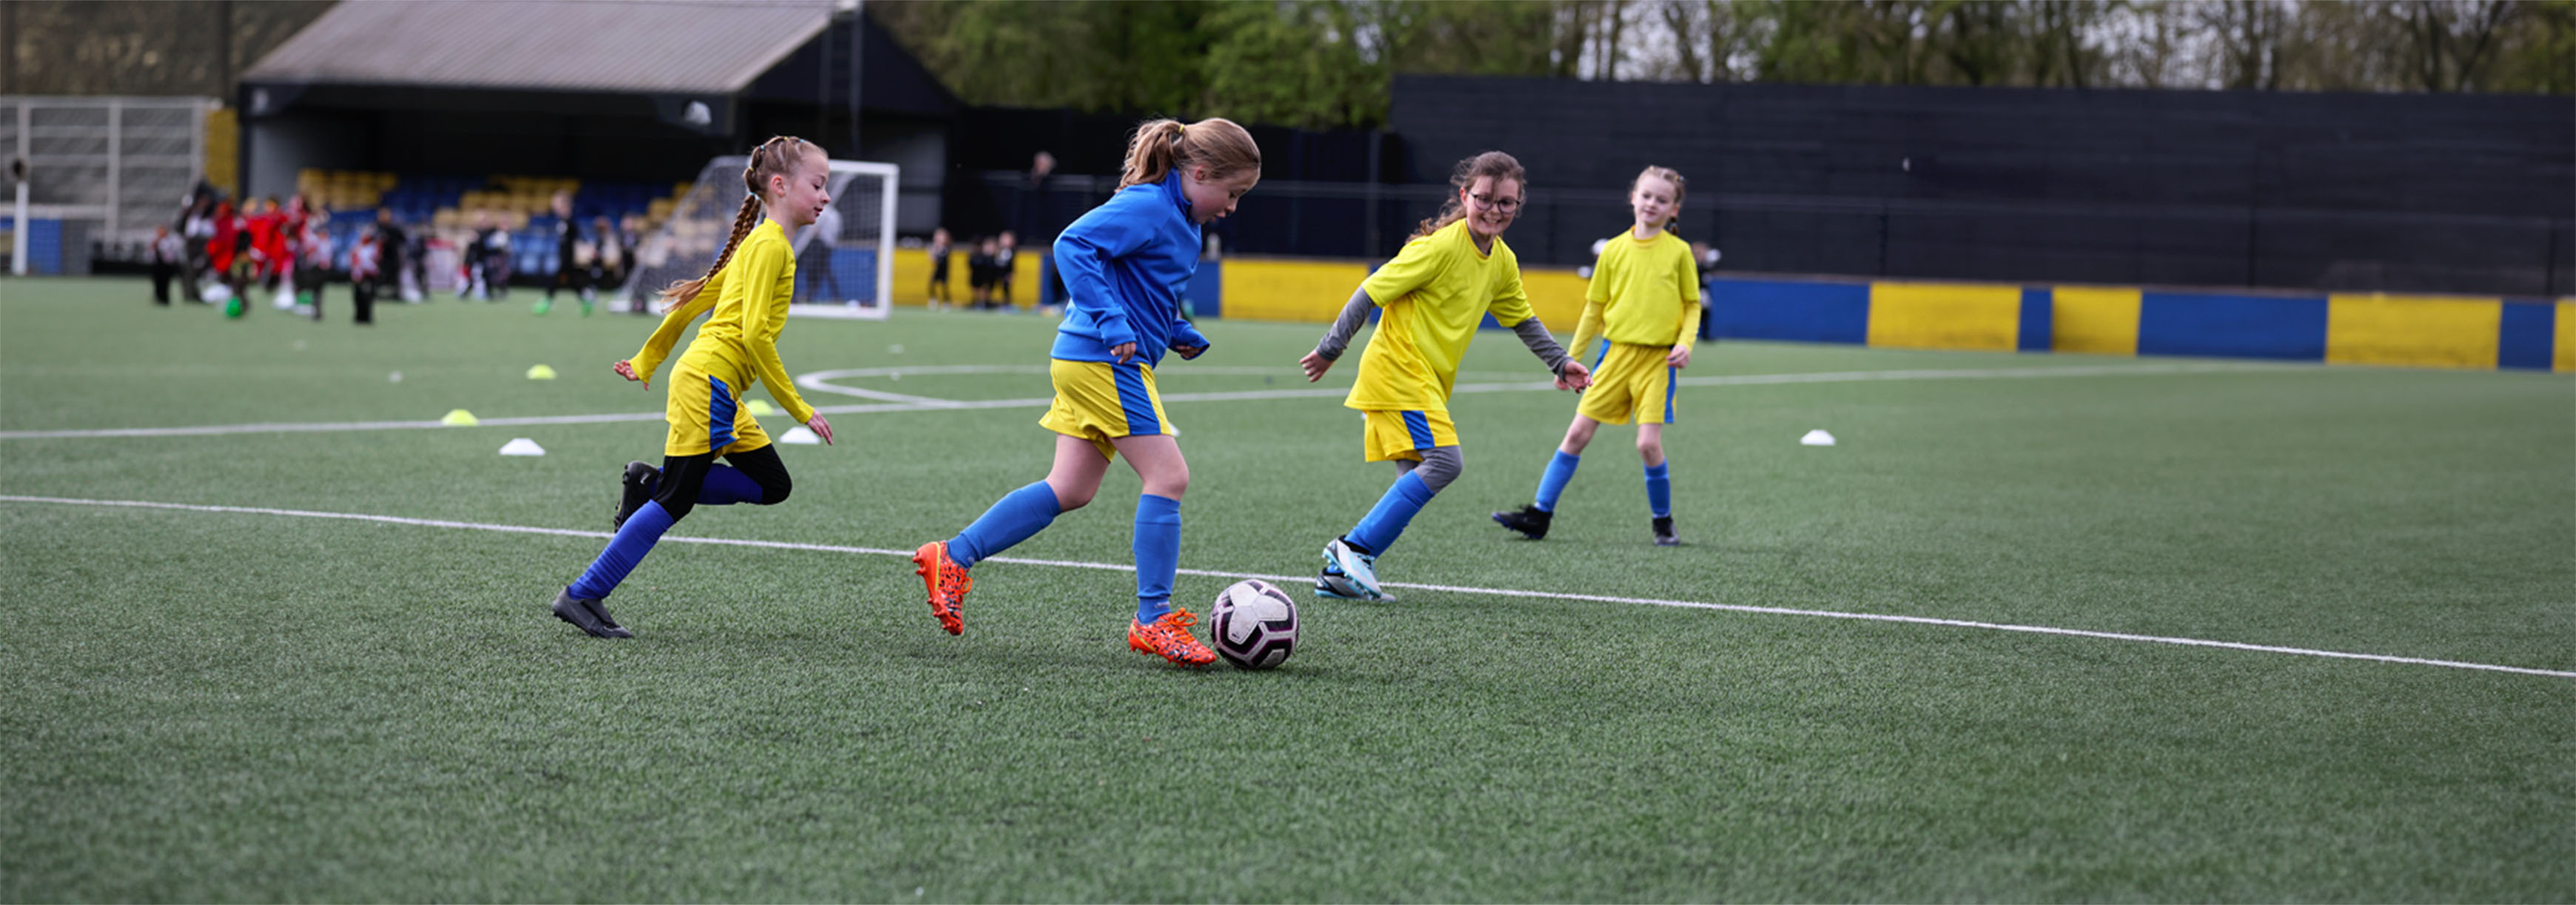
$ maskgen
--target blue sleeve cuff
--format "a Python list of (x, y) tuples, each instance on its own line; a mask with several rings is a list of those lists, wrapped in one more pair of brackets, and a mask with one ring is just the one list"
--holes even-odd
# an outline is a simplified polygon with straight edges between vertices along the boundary
[[(1177, 321), (1174, 326), (1171, 344), (1176, 349), (1183, 346), (1197, 347), (1203, 352), (1208, 348), (1212, 347), (1212, 343), (1191, 324), (1186, 321)], [(1195, 354), (1184, 357), (1195, 358)]]

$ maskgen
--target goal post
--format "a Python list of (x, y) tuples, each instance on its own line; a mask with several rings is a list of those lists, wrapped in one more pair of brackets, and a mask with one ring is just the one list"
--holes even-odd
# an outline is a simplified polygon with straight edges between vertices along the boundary
[[(797, 261), (796, 293), (790, 305), (790, 317), (885, 319), (890, 315), (899, 167), (891, 163), (832, 160), (826, 186), (832, 198), (829, 211), (813, 225), (790, 237)], [(661, 287), (702, 275), (728, 238), (742, 201), (741, 172), (749, 158), (737, 155), (711, 159), (662, 225), (638, 242), (633, 273), (619, 293), (629, 306), (654, 307)]]

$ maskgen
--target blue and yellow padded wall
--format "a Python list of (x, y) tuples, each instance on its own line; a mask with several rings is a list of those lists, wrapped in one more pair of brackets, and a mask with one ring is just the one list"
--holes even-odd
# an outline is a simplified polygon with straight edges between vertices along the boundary
[(2452, 296), (2367, 294), (2258, 294), (2137, 288), (1934, 283), (1894, 281), (1852, 282), (1722, 279), (1712, 285), (1709, 319), (1720, 337), (1860, 343), (1881, 347), (2249, 358), (2353, 364), (2492, 369), (2576, 370), (2576, 302)]
[[(2243, 358), (2396, 366), (2576, 371), (2576, 300), (2342, 293), (2279, 294), (2115, 287), (1724, 277), (1710, 282), (1708, 320), (1714, 337), (1864, 344), (1877, 347)], [(1321, 324), (1330, 320), (1371, 268), (1369, 262), (1296, 259), (1232, 258), (1204, 264), (1189, 293), (1200, 316)], [(1524, 285), (1540, 318), (1559, 333), (1570, 333), (1581, 310), (1586, 281), (1570, 269), (1524, 268)], [(922, 305), (928, 271), (926, 256), (917, 248), (897, 251), (895, 302), (900, 305)], [(1022, 255), (1015, 296), (1024, 306), (1038, 297), (1038, 259)], [(963, 291), (961, 259), (956, 282)]]

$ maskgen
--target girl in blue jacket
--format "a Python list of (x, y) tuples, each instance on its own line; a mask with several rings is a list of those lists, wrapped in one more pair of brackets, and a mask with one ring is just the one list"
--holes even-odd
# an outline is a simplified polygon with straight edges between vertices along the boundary
[(1237, 202), (1260, 178), (1260, 151), (1247, 131), (1231, 121), (1213, 118), (1189, 124), (1167, 119), (1142, 124), (1130, 141), (1120, 190), (1066, 228), (1055, 243), (1054, 259), (1065, 283), (1069, 309), (1051, 353), (1050, 373), (1056, 397), (1039, 424), (1056, 433), (1054, 462), (1046, 479), (1011, 491), (952, 539), (923, 544), (913, 556), (935, 616), (947, 633), (962, 634), (962, 599), (973, 585), (967, 569), (1034, 535), (1061, 514), (1091, 502), (1112, 459), (1124, 455), (1142, 480), (1133, 540), (1138, 603), (1128, 634), (1131, 649), (1185, 666), (1207, 666), (1216, 656), (1189, 633), (1196, 616), (1169, 603), (1179, 548), (1179, 502), (1188, 485), (1188, 468), (1159, 399), (1154, 370), (1167, 350), (1193, 360), (1209, 342), (1179, 315), (1183, 292), (1197, 265), (1203, 225), (1233, 213)]

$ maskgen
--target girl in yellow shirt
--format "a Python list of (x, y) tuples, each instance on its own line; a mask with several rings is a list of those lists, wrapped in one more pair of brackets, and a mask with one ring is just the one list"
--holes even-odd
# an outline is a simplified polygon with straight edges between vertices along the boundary
[(729, 238), (705, 276), (666, 287), (660, 297), (671, 310), (637, 356), (614, 363), (613, 371), (629, 380), (646, 383), (689, 323), (704, 313), (710, 317), (675, 365), (666, 405), (667, 433), (664, 466), (658, 470), (641, 461), (627, 465), (622, 499), (613, 519), (618, 533), (583, 575), (559, 594), (551, 608), (556, 617), (600, 638), (633, 637), (601, 604), (673, 524), (699, 504), (776, 504), (788, 498), (790, 479), (765, 432), (742, 404), (742, 394), (761, 381), (780, 405), (829, 444), (833, 435), (827, 420), (800, 399), (775, 349), (794, 286), (795, 263), (787, 235), (812, 223), (829, 203), (829, 159), (819, 146), (781, 135), (753, 149), (743, 175), (747, 192)]
[(1668, 229), (1680, 210), (1685, 180), (1669, 167), (1649, 166), (1632, 181), (1630, 200), (1635, 219), (1632, 228), (1607, 242), (1596, 263), (1572, 346), (1576, 355), (1588, 353), (1596, 339), (1605, 341), (1594, 366), (1594, 381), (1541, 480), (1534, 503), (1515, 511), (1493, 513), (1493, 520), (1535, 541), (1546, 536), (1558, 498), (1579, 464), (1579, 457), (1602, 423), (1637, 425), (1637, 448), (1643, 461), (1655, 545), (1678, 545), (1671, 517), (1668, 471), (1661, 436), (1663, 426), (1675, 419), (1674, 392), (1678, 371), (1689, 363), (1701, 315), (1698, 273), (1690, 247)]
[(1517, 336), (1556, 376), (1559, 389), (1580, 389), (1589, 384), (1588, 369), (1566, 355), (1530, 308), (1514, 255), (1501, 238), (1524, 202), (1526, 173), (1511, 155), (1492, 150), (1460, 162), (1451, 179), (1457, 192), (1437, 218), (1425, 221), (1400, 252), (1365, 280), (1317, 347), (1299, 362), (1310, 383), (1327, 372), (1374, 307), (1385, 311), (1363, 355), (1358, 378), (1344, 405), (1364, 413), (1364, 461), (1395, 461), (1402, 474), (1353, 530), (1328, 542), (1316, 588), (1318, 596), (1385, 600), (1373, 565), (1431, 498), (1459, 475), (1463, 462), (1455, 429), (1446, 407), (1462, 354), (1487, 313)]

